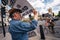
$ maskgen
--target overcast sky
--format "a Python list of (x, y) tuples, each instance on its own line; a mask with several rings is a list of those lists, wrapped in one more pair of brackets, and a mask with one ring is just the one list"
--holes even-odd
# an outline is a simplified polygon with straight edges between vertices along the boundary
[[(48, 12), (47, 11), (47, 10), (50, 6), (53, 10), (53, 12), (57, 13), (60, 9), (60, 0), (26, 0), (36, 9), (38, 9), (36, 10), (42, 13)], [(1, 4), (1, 0), (0, 0), (0, 4)]]
[(53, 10), (53, 12), (57, 13), (60, 9), (60, 0), (27, 0), (32, 6), (40, 12), (42, 13), (47, 12), (48, 7), (49, 8), (52, 8)]

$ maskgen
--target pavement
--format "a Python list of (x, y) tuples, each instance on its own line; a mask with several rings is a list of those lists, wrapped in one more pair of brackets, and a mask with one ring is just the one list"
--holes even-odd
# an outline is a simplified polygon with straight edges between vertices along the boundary
[[(59, 25), (60, 21), (59, 19), (57, 22), (56, 20), (56, 24), (54, 28), (55, 30), (55, 34), (53, 34), (49, 32), (47, 34), (47, 31), (44, 31), (45, 36), (45, 40), (60, 40), (60, 23)], [(30, 39), (28, 40), (44, 40), (42, 39), (41, 39), (41, 35), (40, 34), (38, 26), (37, 29), (34, 30), (36, 34), (36, 36), (28, 38)], [(2, 32), (0, 32), (0, 40), (12, 40), (11, 37), (11, 36), (7, 30), (7, 27), (6, 30), (6, 37), (3, 36)], [(40, 22), (41, 24), (41, 21)], [(0, 30), (1, 30), (1, 29), (0, 28)]]
[[(60, 40), (60, 38), (58, 38), (52, 35), (53, 34), (47, 34), (49, 35), (45, 35), (45, 40)], [(8, 33), (6, 33), (6, 37), (3, 36), (3, 34), (0, 34), (0, 40), (12, 40), (11, 37), (12, 36)], [(29, 40), (43, 40), (39, 38), (41, 38), (39, 34), (37, 36), (31, 37), (30, 36)]]

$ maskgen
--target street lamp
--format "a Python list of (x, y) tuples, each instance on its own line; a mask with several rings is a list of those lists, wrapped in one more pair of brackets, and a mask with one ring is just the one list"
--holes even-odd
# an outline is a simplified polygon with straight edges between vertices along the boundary
[(5, 31), (4, 24), (3, 17), (5, 16), (3, 16), (5, 13), (5, 7), (1, 7), (1, 20), (2, 22), (3, 34), (5, 38)]
[(5, 31), (4, 24), (3, 18), (7, 17), (6, 16), (6, 11), (5, 7), (8, 3), (8, 0), (1, 0), (1, 1), (3, 5), (2, 7), (1, 5), (1, 18), (2, 24), (3, 32), (4, 38), (6, 33)]

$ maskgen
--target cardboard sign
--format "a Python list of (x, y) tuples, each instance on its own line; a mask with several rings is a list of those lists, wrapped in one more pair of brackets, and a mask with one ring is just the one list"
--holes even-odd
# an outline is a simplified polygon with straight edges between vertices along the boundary
[(32, 37), (38, 36), (37, 35), (35, 31), (31, 31), (29, 32), (28, 33), (29, 38)]
[[(33, 8), (27, 0), (13, 0), (15, 1), (12, 0), (14, 2), (9, 2), (12, 4), (13, 8), (21, 9), (22, 10), (22, 14), (23, 16), (29, 14), (31, 11), (32, 13), (32, 10)], [(11, 0), (10, 0), (10, 1), (11, 1)]]

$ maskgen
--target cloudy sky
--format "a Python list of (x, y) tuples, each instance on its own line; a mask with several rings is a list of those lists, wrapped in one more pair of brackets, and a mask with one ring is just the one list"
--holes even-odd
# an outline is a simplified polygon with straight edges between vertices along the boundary
[[(38, 12), (43, 13), (47, 12), (47, 10), (49, 7), (53, 9), (53, 12), (55, 12), (55, 15), (60, 9), (60, 0), (26, 0), (36, 9), (37, 9)], [(0, 4), (1, 4), (1, 0), (0, 0)]]
[(47, 12), (48, 7), (49, 8), (52, 8), (53, 12), (55, 12), (55, 15), (60, 9), (60, 0), (26, 0), (36, 9), (37, 9), (38, 12), (43, 13)]

